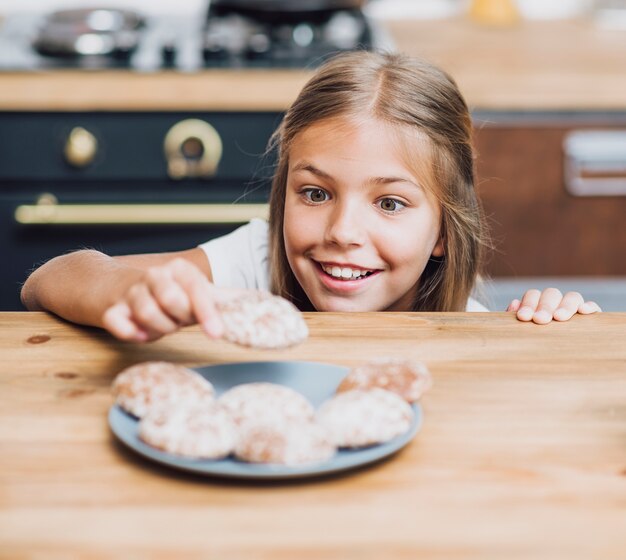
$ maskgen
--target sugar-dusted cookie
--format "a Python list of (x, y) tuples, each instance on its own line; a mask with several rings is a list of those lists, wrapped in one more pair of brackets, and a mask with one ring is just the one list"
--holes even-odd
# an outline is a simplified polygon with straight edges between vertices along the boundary
[(339, 393), (321, 405), (317, 413), (317, 420), (329, 431), (337, 447), (357, 448), (386, 442), (408, 431), (414, 415), (411, 406), (398, 395), (389, 391), (377, 388), (367, 390), (355, 390)]
[(410, 403), (418, 401), (421, 397), (432, 385), (432, 378), (425, 364), (411, 360), (391, 358), (382, 358), (354, 367), (342, 381), (336, 392), (343, 392), (358, 389), (368, 389), (376, 387), (394, 392)]
[(336, 453), (336, 448), (327, 431), (320, 425), (311, 421), (298, 421), (278, 423), (251, 423), (241, 430), (235, 450), (235, 456), (241, 460), (254, 463), (268, 463), (294, 466), (319, 463), (329, 460)]
[(113, 383), (112, 390), (118, 405), (128, 412), (139, 418), (143, 417), (151, 407), (171, 404), (182, 404), (202, 399), (214, 399), (214, 389), (211, 383), (194, 371), (179, 365), (167, 362), (159, 362), (155, 361), (140, 363), (129, 367), (118, 374)]
[(295, 421), (308, 421), (314, 417), (314, 409), (310, 402), (302, 395), (289, 387), (271, 383), (259, 382), (238, 385), (230, 389), (221, 395), (218, 402), (230, 413), (236, 423), (242, 426), (251, 422), (276, 423), (280, 424)]
[(166, 452), (191, 458), (206, 459), (220, 459), (225, 457), (233, 451), (237, 438), (237, 429), (230, 415), (214, 401), (198, 401), (198, 402), (175, 405), (167, 405), (151, 409), (139, 422), (139, 437), (147, 444)]
[(308, 335), (308, 329), (301, 313), (293, 304), (281, 297), (273, 295), (268, 292), (251, 290), (230, 299), (216, 303), (224, 325), (225, 332), (223, 336), (227, 340), (241, 345), (267, 349), (287, 347), (297, 344), (305, 340)]

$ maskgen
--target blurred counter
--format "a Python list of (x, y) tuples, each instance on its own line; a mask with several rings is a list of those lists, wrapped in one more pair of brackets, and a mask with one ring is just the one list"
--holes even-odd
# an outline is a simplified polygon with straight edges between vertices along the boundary
[[(459, 84), (472, 108), (479, 110), (519, 110), (626, 111), (626, 75), (624, 63), (626, 48), (626, 31), (603, 29), (586, 20), (552, 21), (525, 21), (515, 26), (500, 28), (483, 27), (462, 19), (389, 21), (385, 23), (399, 50), (434, 61), (452, 74)], [(310, 75), (307, 71), (281, 70), (209, 70), (198, 73), (159, 72), (151, 74), (138, 74), (125, 71), (57, 71), (51, 72), (13, 72), (0, 74), (0, 110), (283, 110), (289, 105)]]

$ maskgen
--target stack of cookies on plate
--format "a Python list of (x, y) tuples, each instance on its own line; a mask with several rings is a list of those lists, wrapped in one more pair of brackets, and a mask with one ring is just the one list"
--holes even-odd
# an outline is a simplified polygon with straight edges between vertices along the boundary
[(416, 402), (430, 386), (431, 378), (424, 364), (404, 360), (387, 359), (368, 363), (352, 369), (337, 388), (337, 393), (319, 407), (317, 411), (303, 395), (288, 387), (271, 383), (248, 383), (237, 385), (217, 397), (211, 382), (194, 371), (168, 362), (148, 362), (127, 368), (117, 376), (113, 384), (113, 392), (120, 407), (139, 419), (139, 437), (147, 444), (166, 452), (190, 458), (216, 460), (232, 456), (242, 461), (294, 466), (321, 463), (331, 459), (338, 448), (355, 449), (387, 442), (409, 430), (413, 420), (413, 410), (410, 404)]

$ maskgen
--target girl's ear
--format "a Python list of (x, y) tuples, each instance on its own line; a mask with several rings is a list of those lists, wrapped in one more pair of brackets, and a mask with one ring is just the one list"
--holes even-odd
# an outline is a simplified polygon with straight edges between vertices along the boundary
[(443, 257), (445, 253), (444, 248), (444, 241), (443, 237), (440, 237), (433, 249), (431, 255), (431, 256), (436, 257)]

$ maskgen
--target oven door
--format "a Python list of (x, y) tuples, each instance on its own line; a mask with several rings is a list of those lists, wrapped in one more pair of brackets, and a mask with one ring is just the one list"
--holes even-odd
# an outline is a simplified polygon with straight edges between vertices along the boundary
[[(273, 158), (265, 154), (268, 139), (282, 117), (276, 113), (224, 114), (169, 114), (165, 113), (121, 114), (0, 113), (0, 234), (0, 245), (5, 262), (0, 272), (0, 310), (20, 310), (19, 290), (30, 270), (54, 256), (82, 248), (93, 248), (112, 255), (183, 250), (230, 231), (254, 217), (266, 217)], [(183, 128), (183, 134), (175, 126), (189, 121), (210, 123), (221, 144), (221, 154), (207, 164), (205, 154), (216, 149), (202, 132), (203, 128)], [(68, 144), (72, 131), (87, 130), (97, 141), (96, 155), (83, 146), (68, 156)]]
[(176, 251), (193, 247), (209, 239), (225, 234), (253, 217), (267, 216), (267, 204), (262, 201), (244, 204), (185, 203), (165, 204), (142, 204), (119, 201), (105, 203), (89, 201), (61, 203), (51, 193), (41, 195), (34, 200), (30, 197), (4, 197), (0, 203), (0, 241), (6, 261), (0, 273), (0, 282), (3, 288), (0, 294), (0, 310), (23, 310), (19, 300), (19, 291), (30, 270), (53, 257), (79, 248), (93, 248), (111, 255), (151, 252)]

